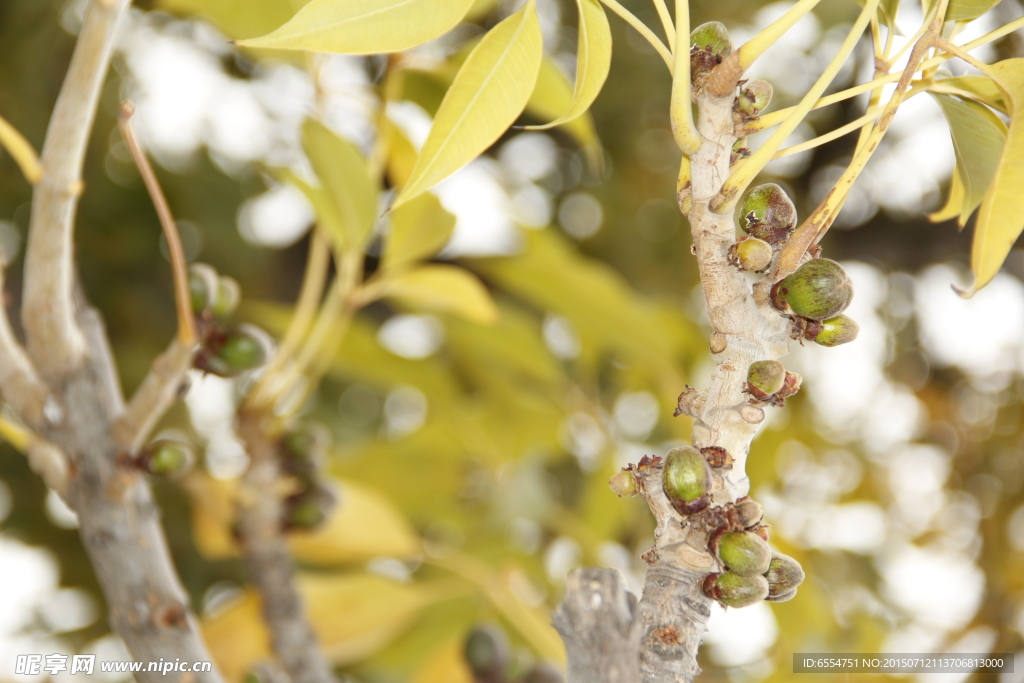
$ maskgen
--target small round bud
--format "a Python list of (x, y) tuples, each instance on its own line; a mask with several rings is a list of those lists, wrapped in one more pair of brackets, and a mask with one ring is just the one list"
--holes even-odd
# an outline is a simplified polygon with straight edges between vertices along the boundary
[(712, 574), (705, 578), (702, 588), (706, 595), (718, 601), (725, 606), (739, 608), (752, 605), (765, 599), (768, 595), (769, 589), (767, 580), (763, 576), (755, 575), (742, 575), (728, 571), (721, 574)]
[(632, 470), (627, 469), (623, 469), (609, 480), (609, 485), (612, 491), (619, 497), (627, 497), (637, 495), (638, 489), (636, 478)]
[(466, 662), (476, 677), (489, 680), (501, 674), (508, 664), (511, 651), (505, 635), (496, 627), (489, 625), (482, 625), (474, 628), (466, 638), (463, 651)]
[(821, 346), (832, 347), (854, 341), (859, 333), (859, 325), (851, 318), (845, 315), (839, 315), (834, 317), (826, 319), (821, 322), (821, 328), (812, 339)]
[(750, 117), (755, 117), (769, 105), (773, 94), (773, 89), (770, 83), (762, 80), (756, 80), (745, 83), (741, 86), (736, 102), (738, 108), (745, 114)]
[(194, 452), (190, 445), (179, 441), (167, 439), (158, 439), (152, 443), (140, 457), (139, 461), (144, 470), (151, 474), (171, 479), (178, 478), (190, 469), (195, 459)]
[(679, 513), (684, 515), (696, 513), (706, 508), (710, 502), (711, 476), (711, 469), (703, 455), (693, 447), (671, 449), (663, 460), (663, 488), (670, 502)]
[(733, 531), (721, 535), (717, 542), (717, 556), (729, 571), (737, 574), (748, 575), (760, 575), (768, 571), (772, 557), (772, 553), (766, 542), (755, 533), (744, 531)]
[(206, 354), (197, 360), (197, 367), (223, 377), (233, 377), (263, 365), (269, 357), (272, 343), (264, 332), (250, 325), (240, 325), (228, 330), (214, 347), (212, 354)]
[(218, 276), (216, 270), (204, 263), (194, 263), (189, 266), (189, 274), (188, 281), (191, 307), (194, 314), (199, 315), (209, 308), (214, 302), (218, 288)]
[(753, 187), (745, 197), (740, 212), (742, 226), (745, 231), (770, 243), (776, 243), (781, 235), (783, 239), (788, 235), (788, 230), (792, 228), (796, 220), (796, 212), (794, 204), (785, 191), (774, 182)]
[(210, 308), (212, 313), (219, 318), (223, 318), (232, 314), (237, 308), (241, 300), (241, 288), (237, 281), (232, 278), (225, 276), (218, 277), (216, 292), (216, 296)]
[(691, 80), (696, 89), (700, 89), (711, 70), (732, 52), (733, 47), (725, 25), (717, 21), (712, 21), (699, 26), (692, 31), (690, 36), (691, 50), (690, 54), (691, 68)]
[(743, 270), (754, 272), (760, 272), (764, 270), (771, 264), (773, 253), (771, 245), (767, 242), (761, 239), (753, 237), (749, 237), (737, 243), (736, 250), (738, 265)]
[(333, 488), (325, 483), (316, 483), (306, 489), (290, 496), (284, 501), (285, 529), (313, 530), (322, 525), (338, 505), (338, 497)]
[(753, 362), (748, 369), (747, 389), (750, 394), (760, 400), (765, 400), (777, 393), (784, 387), (787, 370), (781, 362), (772, 360)]
[(736, 501), (734, 508), (737, 523), (746, 530), (759, 524), (763, 517), (763, 510), (761, 505), (749, 497), (744, 497)]
[(802, 384), (802, 376), (798, 373), (790, 371), (787, 371), (783, 387), (777, 394), (778, 397), (784, 399), (794, 395), (798, 392)]
[(781, 297), (796, 315), (815, 320), (824, 320), (839, 315), (849, 304), (853, 295), (852, 282), (841, 266), (833, 260), (817, 258), (804, 263), (793, 273), (777, 284), (778, 289), (773, 288), (773, 298), (777, 299)]
[[(800, 565), (795, 559), (780, 553), (774, 553), (765, 575), (769, 585), (768, 600), (780, 602), (790, 599), (806, 576)], [(789, 598), (781, 599), (788, 594)]]

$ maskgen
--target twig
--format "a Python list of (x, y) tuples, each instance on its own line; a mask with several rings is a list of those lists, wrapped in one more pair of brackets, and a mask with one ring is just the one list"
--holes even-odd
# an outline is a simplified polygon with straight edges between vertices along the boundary
[(15, 336), (11, 328), (4, 302), (4, 290), (5, 256), (0, 249), (0, 397), (13, 408), (20, 418), (35, 428), (40, 427), (44, 420), (44, 408), (50, 392), (40, 379), (35, 368)]
[(319, 649), (316, 636), (306, 616), (302, 599), (295, 586), (292, 562), (281, 527), (282, 513), (279, 466), (262, 412), (243, 409), (239, 415), (238, 430), (252, 462), (243, 478), (239, 504), (239, 530), (248, 573), (261, 594), (264, 619), (270, 631), (274, 650), (293, 683), (335, 683), (336, 679)]
[(137, 453), (156, 425), (180, 394), (183, 383), (193, 365), (196, 348), (195, 344), (184, 345), (177, 337), (164, 352), (156, 358), (148, 374), (112, 427), (114, 438), (120, 449), (129, 453)]
[(64, 455), (55, 446), (0, 414), (0, 437), (26, 456), (31, 469), (42, 478), (45, 484), (63, 498), (66, 497), (69, 473), (68, 463)]
[(12, 126), (2, 117), (0, 117), (0, 146), (4, 147), (18, 165), (26, 179), (32, 184), (36, 184), (42, 175), (42, 171), (37, 154), (29, 142)]
[(131, 0), (97, 0), (89, 4), (67, 73), (50, 120), (41, 158), (43, 173), (35, 187), (26, 252), (23, 317), (29, 353), (47, 379), (60, 380), (82, 362), (86, 349), (85, 340), (75, 321), (73, 297), (74, 278), (73, 255), (74, 217), (82, 187), (81, 171), (98, 101), (115, 43), (117, 29)]
[(651, 45), (662, 58), (671, 73), (673, 69), (673, 57), (671, 52), (659, 38), (643, 22), (624, 7), (616, 0), (599, 0), (632, 27)]
[(194, 346), (197, 340), (196, 328), (191, 306), (186, 258), (179, 233), (168, 204), (154, 172), (131, 130), (130, 119), (136, 110), (130, 101), (123, 101), (119, 107), (118, 121), (122, 136), (135, 162), (156, 210), (168, 247), (174, 282), (178, 322), (178, 344), (183, 347)]

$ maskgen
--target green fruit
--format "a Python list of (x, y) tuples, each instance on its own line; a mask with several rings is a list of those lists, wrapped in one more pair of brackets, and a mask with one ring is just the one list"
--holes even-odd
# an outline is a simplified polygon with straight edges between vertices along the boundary
[(768, 569), (765, 574), (769, 587), (768, 599), (777, 602), (783, 602), (792, 598), (797, 588), (805, 578), (805, 574), (798, 562), (792, 558), (780, 553), (773, 553)]
[(821, 346), (832, 347), (854, 341), (857, 337), (859, 332), (859, 325), (851, 318), (845, 315), (839, 315), (822, 321), (822, 328), (812, 339)]
[(224, 377), (232, 377), (260, 366), (266, 362), (269, 354), (269, 342), (263, 332), (251, 326), (241, 325), (227, 331), (221, 343), (211, 357), (207, 359), (204, 369)]
[(736, 250), (738, 264), (742, 270), (757, 272), (765, 270), (771, 263), (773, 255), (773, 249), (769, 243), (761, 239), (753, 237), (749, 237), (737, 243)]
[(632, 470), (627, 469), (623, 469), (615, 475), (609, 481), (609, 485), (612, 491), (619, 497), (629, 497), (637, 494), (638, 490), (637, 480)]
[(771, 550), (763, 539), (755, 533), (744, 531), (734, 531), (723, 534), (718, 541), (717, 556), (730, 572), (746, 576), (761, 575), (768, 571), (772, 556)]
[(764, 400), (777, 393), (784, 387), (787, 370), (781, 362), (772, 360), (753, 362), (748, 369), (747, 389), (750, 394), (760, 400)]
[(806, 262), (790, 275), (776, 285), (777, 289), (773, 295), (773, 301), (784, 300), (796, 315), (814, 320), (824, 320), (838, 315), (849, 305), (853, 295), (852, 282), (839, 264), (832, 260), (819, 258)]
[(774, 182), (757, 186), (750, 190), (744, 200), (740, 212), (741, 222), (744, 230), (752, 235), (774, 244), (780, 230), (788, 231), (796, 223), (796, 212), (794, 204), (785, 191)]
[(511, 652), (510, 647), (503, 633), (496, 627), (489, 625), (482, 625), (474, 628), (467, 637), (463, 649), (465, 660), (476, 677), (487, 679), (494, 678), (504, 671), (509, 661)]
[(671, 449), (663, 460), (663, 488), (670, 502), (679, 513), (684, 515), (696, 513), (706, 508), (710, 504), (711, 468), (703, 455), (693, 447)]
[(194, 461), (194, 452), (190, 445), (178, 441), (166, 439), (161, 439), (153, 442), (142, 457), (141, 461), (146, 471), (155, 475), (173, 479), (180, 476), (189, 470)]
[(691, 31), (690, 38), (691, 50), (695, 48), (711, 52), (725, 58), (732, 52), (733, 46), (727, 28), (722, 22), (717, 21), (705, 22)]
[(217, 280), (216, 296), (211, 306), (211, 312), (216, 316), (222, 318), (228, 316), (236, 310), (241, 299), (241, 288), (237, 281), (230, 277), (222, 276)]
[(711, 574), (704, 580), (703, 587), (705, 594), (718, 601), (725, 606), (739, 608), (748, 606), (764, 600), (768, 596), (769, 590), (768, 583), (765, 577), (757, 575), (752, 576), (742, 575), (727, 571), (721, 574)]
[(194, 263), (189, 266), (189, 276), (188, 280), (191, 306), (193, 313), (199, 315), (209, 308), (214, 301), (218, 287), (218, 275), (212, 267), (203, 263)]
[(773, 89), (770, 83), (762, 80), (751, 81), (741, 86), (739, 94), (737, 98), (737, 107), (749, 117), (755, 117), (768, 106), (772, 97)]
[(315, 483), (310, 487), (291, 496), (285, 502), (286, 528), (292, 529), (311, 530), (321, 526), (336, 507), (338, 502), (338, 498), (333, 489), (324, 483)]

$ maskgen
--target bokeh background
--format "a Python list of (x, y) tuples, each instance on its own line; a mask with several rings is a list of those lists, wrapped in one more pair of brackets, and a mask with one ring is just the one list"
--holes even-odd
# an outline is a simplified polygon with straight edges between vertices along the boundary
[[(672, 201), (679, 158), (668, 127), (669, 77), (653, 50), (612, 16), (615, 45), (611, 77), (591, 113), (605, 163), (593, 166), (577, 142), (590, 129), (508, 132), (488, 153), (435, 190), (458, 221), (454, 237), (437, 259), (464, 265), (488, 284), (503, 314), (495, 327), (379, 304), (361, 312), (306, 413), (328, 425), (335, 437), (329, 467), (343, 490), (341, 511), (322, 532), (294, 544), (325, 646), (347, 681), (467, 681), (461, 643), (474, 624), (496, 624), (513, 644), (513, 675), (559, 657), (560, 644), (547, 622), (570, 569), (583, 564), (616, 567), (638, 591), (653, 523), (641, 500), (615, 498), (605, 482), (621, 465), (688, 441), (690, 420), (670, 416), (683, 385), (703, 385), (710, 373), (705, 316), (687, 227)], [(752, 495), (764, 505), (775, 546), (799, 559), (809, 576), (794, 602), (715, 612), (699, 658), (706, 682), (812, 680), (792, 673), (793, 652), (1024, 652), (1024, 249), (1016, 248), (990, 287), (965, 302), (949, 286), (966, 284), (970, 232), (923, 218), (941, 204), (955, 157), (939, 107), (924, 94), (905, 104), (824, 244), (825, 255), (841, 261), (857, 285), (851, 312), (863, 329), (857, 342), (840, 348), (798, 347), (785, 363), (805, 375), (803, 392), (769, 416), (748, 460)], [(302, 0), (140, 0), (124, 27), (90, 146), (77, 234), (78, 263), (87, 294), (105, 315), (126, 389), (132, 390), (175, 330), (169, 270), (153, 209), (114, 123), (121, 99), (135, 101), (137, 132), (154, 159), (191, 259), (207, 262), (241, 282), (246, 299), (239, 317), (278, 333), (301, 282), (313, 212), (297, 190), (273, 182), (266, 168), (303, 165), (298, 126), (312, 114), (366, 149), (375, 135), (382, 59), (238, 51), (228, 40), (261, 35), (284, 22)], [(16, 654), (95, 653), (108, 660), (127, 657), (106, 623), (105, 608), (70, 512), (9, 446), (0, 443), (0, 680), (12, 680)], [(185, 402), (165, 422), (189, 432), (204, 453), (200, 468), (181, 483), (156, 485), (176, 563), (220, 663), (235, 678), (265, 646), (240, 563), (230, 543), (228, 488), (247, 460), (230, 426), (238, 385), (197, 374)], [(0, 5), (0, 113), (39, 147), (81, 21), (82, 1), (4, 0)], [(794, 104), (835, 51), (858, 9), (853, 2), (829, 2), (804, 20), (753, 70), (775, 86), (774, 108)], [(386, 113), (417, 144), (443, 92), (445, 61), (461, 43), (506, 15), (517, 3), (480, 0), (469, 24), (417, 51), (403, 98)], [(772, 164), (763, 178), (785, 185), (803, 216), (823, 197), (851, 155), (853, 136)], [(17, 318), (23, 246), (32, 194), (10, 157), (0, 155), (0, 243), (11, 258), (6, 305)], [(724, 20), (738, 44), (790, 6), (749, 0), (693, 0), (693, 21)], [(548, 53), (571, 74), (575, 49), (575, 3), (538, 0)], [(858, 98), (816, 112), (794, 135), (795, 143), (859, 117), (865, 100)], [(1024, 13), (1019, 0), (1004, 0), (964, 34), (973, 38)], [(870, 77), (874, 64), (864, 43), (836, 81), (837, 90)], [(975, 52), (986, 61), (1024, 55), (1024, 37), (1017, 33)], [(933, 674), (927, 681), (1024, 681), (1019, 674)], [(899, 23), (911, 35), (921, 18), (918, 2), (902, 2)], [(632, 0), (623, 3), (655, 27), (653, 4)]]

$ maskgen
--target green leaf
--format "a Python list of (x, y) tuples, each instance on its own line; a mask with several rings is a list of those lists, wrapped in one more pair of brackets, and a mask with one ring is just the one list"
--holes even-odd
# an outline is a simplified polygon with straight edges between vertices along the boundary
[(324, 188), (310, 184), (296, 174), (291, 169), (283, 168), (273, 168), (268, 170), (274, 178), (283, 183), (291, 184), (300, 190), (312, 205), (317, 216), (316, 229), (321, 231), (334, 245), (339, 246), (340, 236), (344, 234), (344, 222), (335, 203), (328, 192)]
[(995, 276), (1024, 227), (1024, 193), (1020, 192), (1024, 184), (1024, 59), (1018, 58), (1002, 61), (989, 67), (1007, 98), (1011, 114), (1011, 121), (1006, 141), (990, 188), (981, 206), (973, 240), (971, 260), (975, 281), (971, 289), (965, 296), (969, 296), (983, 287)]
[(957, 170), (964, 187), (963, 203), (960, 211), (961, 219), (964, 223), (982, 201), (992, 182), (1006, 138), (1006, 126), (990, 109), (972, 100), (966, 100), (952, 96), (931, 94), (941, 107), (949, 125), (957, 161)]
[(427, 265), (386, 278), (382, 282), (383, 296), (395, 299), (413, 308), (455, 314), (480, 324), (493, 324), (498, 318), (497, 309), (488, 291), (478, 279), (465, 269), (449, 265)]
[(378, 213), (377, 189), (370, 179), (366, 162), (353, 144), (342, 138), (316, 120), (308, 119), (303, 126), (303, 146), (321, 185), (330, 201), (324, 212), (330, 215), (325, 222), (333, 242), (341, 249), (362, 249), (372, 233)]
[(408, 183), (402, 189), (395, 201), (395, 208), (423, 193), (474, 159), (498, 139), (523, 111), (536, 82), (542, 55), (542, 36), (534, 0), (529, 0), (524, 7), (494, 27), (480, 42), (468, 57), (456, 76), (441, 105)]
[(975, 19), (985, 13), (1001, 1), (999, 0), (950, 0), (945, 17), (946, 21), (966, 21)]
[[(568, 79), (558, 66), (545, 55), (542, 61), (536, 85), (526, 108), (527, 113), (541, 120), (557, 118), (573, 106), (573, 88)], [(600, 145), (592, 118), (588, 112), (570, 121), (561, 124), (561, 128), (575, 139), (585, 151), (592, 168), (599, 168), (603, 160), (600, 150)]]
[(313, 0), (284, 25), (265, 36), (239, 41), (242, 46), (352, 54), (370, 54), (402, 51), (427, 42), (449, 31), (464, 17), (474, 0)]
[(178, 14), (200, 15), (205, 17), (230, 38), (237, 39), (246, 36), (257, 35), (271, 31), (289, 20), (299, 8), (305, 4), (306, 0), (158, 0), (156, 6), (160, 9)]
[(955, 95), (983, 103), (1005, 114), (1008, 113), (1007, 104), (1002, 90), (992, 79), (986, 76), (963, 76), (940, 79), (928, 87), (929, 92), (940, 94)]
[(598, 0), (577, 0), (579, 15), (579, 30), (576, 81), (572, 101), (567, 111), (548, 124), (527, 127), (533, 129), (547, 129), (575, 119), (587, 111), (600, 92), (607, 78), (610, 69), (612, 45), (612, 38), (609, 23), (604, 11)]
[(391, 228), (382, 260), (381, 268), (390, 269), (433, 256), (447, 243), (454, 229), (456, 221), (455, 217), (445, 209), (434, 195), (426, 193), (390, 212)]
[(952, 172), (949, 194), (946, 202), (943, 207), (927, 216), (931, 222), (939, 223), (959, 217), (958, 224), (961, 229), (965, 226), (966, 220), (961, 214), (964, 201), (964, 187), (958, 171), (955, 167)]

